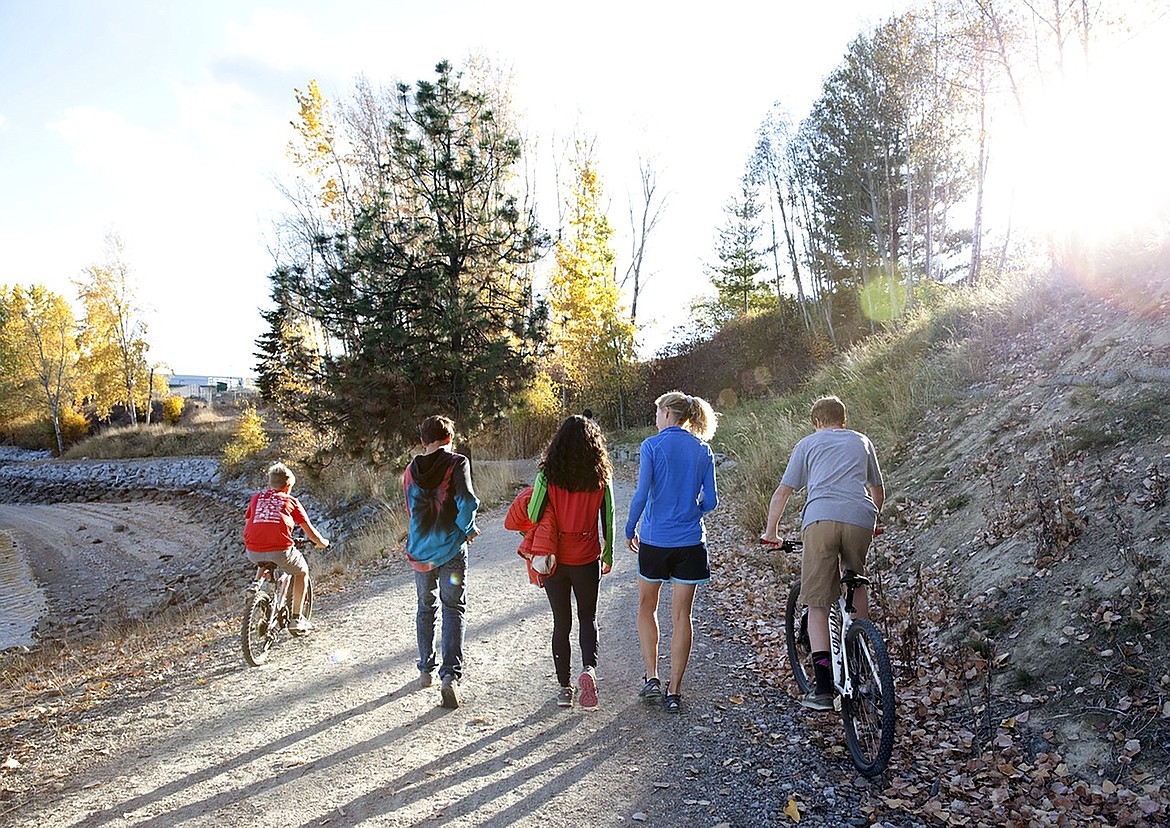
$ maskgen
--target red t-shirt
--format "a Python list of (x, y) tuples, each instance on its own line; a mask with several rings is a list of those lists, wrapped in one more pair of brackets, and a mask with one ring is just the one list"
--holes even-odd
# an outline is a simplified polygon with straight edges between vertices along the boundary
[(292, 533), (295, 525), (304, 525), (308, 523), (308, 517), (298, 500), (286, 492), (269, 489), (252, 496), (247, 509), (244, 533), (245, 548), (249, 551), (262, 553), (283, 551), (293, 547)]

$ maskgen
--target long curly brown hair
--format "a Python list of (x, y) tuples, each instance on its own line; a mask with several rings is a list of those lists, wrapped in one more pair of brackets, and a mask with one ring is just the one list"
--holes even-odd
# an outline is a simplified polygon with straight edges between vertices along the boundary
[(611, 477), (612, 467), (609, 459), (604, 436), (599, 426), (592, 420), (575, 414), (564, 421), (545, 450), (539, 462), (548, 483), (571, 492), (587, 492), (603, 488)]

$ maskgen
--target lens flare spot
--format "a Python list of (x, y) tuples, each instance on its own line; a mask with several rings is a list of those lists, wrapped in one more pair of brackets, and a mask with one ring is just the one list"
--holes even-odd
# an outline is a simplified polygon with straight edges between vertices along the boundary
[(869, 282), (863, 289), (860, 297), (862, 310), (866, 317), (876, 322), (890, 322), (902, 315), (906, 308), (906, 290), (900, 282), (895, 282), (886, 277), (880, 277)]
[(345, 649), (341, 649), (330, 654), (328, 658), (328, 663), (332, 665), (338, 665), (351, 661), (351, 654), (349, 650)]

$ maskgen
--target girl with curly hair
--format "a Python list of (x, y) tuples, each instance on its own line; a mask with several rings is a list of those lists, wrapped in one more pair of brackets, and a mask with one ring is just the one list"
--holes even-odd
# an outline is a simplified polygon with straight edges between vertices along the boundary
[(578, 678), (580, 707), (594, 710), (598, 705), (596, 674), (599, 640), (596, 618), (600, 578), (611, 571), (614, 533), (614, 506), (611, 482), (612, 470), (602, 431), (593, 420), (574, 414), (562, 424), (543, 453), (529, 506), (529, 517), (534, 523), (539, 522), (543, 508), (553, 508), (558, 529), (556, 568), (543, 582), (553, 615), (552, 649), (555, 672), (560, 686), (557, 701), (561, 707), (572, 707), (575, 694), (571, 681), (571, 661), (572, 597), (576, 598), (579, 642), (583, 669)]

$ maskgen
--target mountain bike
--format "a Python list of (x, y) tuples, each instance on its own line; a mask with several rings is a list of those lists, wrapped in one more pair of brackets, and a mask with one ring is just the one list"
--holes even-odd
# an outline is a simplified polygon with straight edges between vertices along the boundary
[[(844, 726), (846, 743), (855, 766), (866, 777), (878, 776), (884, 770), (891, 756), (895, 732), (895, 690), (891, 665), (886, 644), (877, 627), (868, 619), (853, 618), (855, 589), (870, 584), (869, 579), (847, 568), (841, 578), (843, 592), (836, 605), (830, 608), (830, 656), (834, 685)], [(799, 604), (800, 584), (798, 579), (788, 595), (785, 617), (785, 634), (788, 658), (800, 693), (808, 693), (814, 686), (808, 626), (808, 608)], [(787, 539), (778, 547), (785, 552), (798, 552), (802, 546), (801, 540)]]
[[(245, 601), (240, 636), (241, 647), (245, 661), (251, 666), (256, 667), (264, 663), (280, 632), (286, 628), (293, 637), (306, 634), (291, 629), (290, 624), (294, 621), (292, 577), (288, 572), (279, 571), (274, 563), (262, 563), (257, 566), (255, 578), (245, 591)], [(312, 578), (307, 576), (302, 613), (307, 620), (311, 618), (313, 599)], [(298, 542), (298, 549), (304, 545)]]

